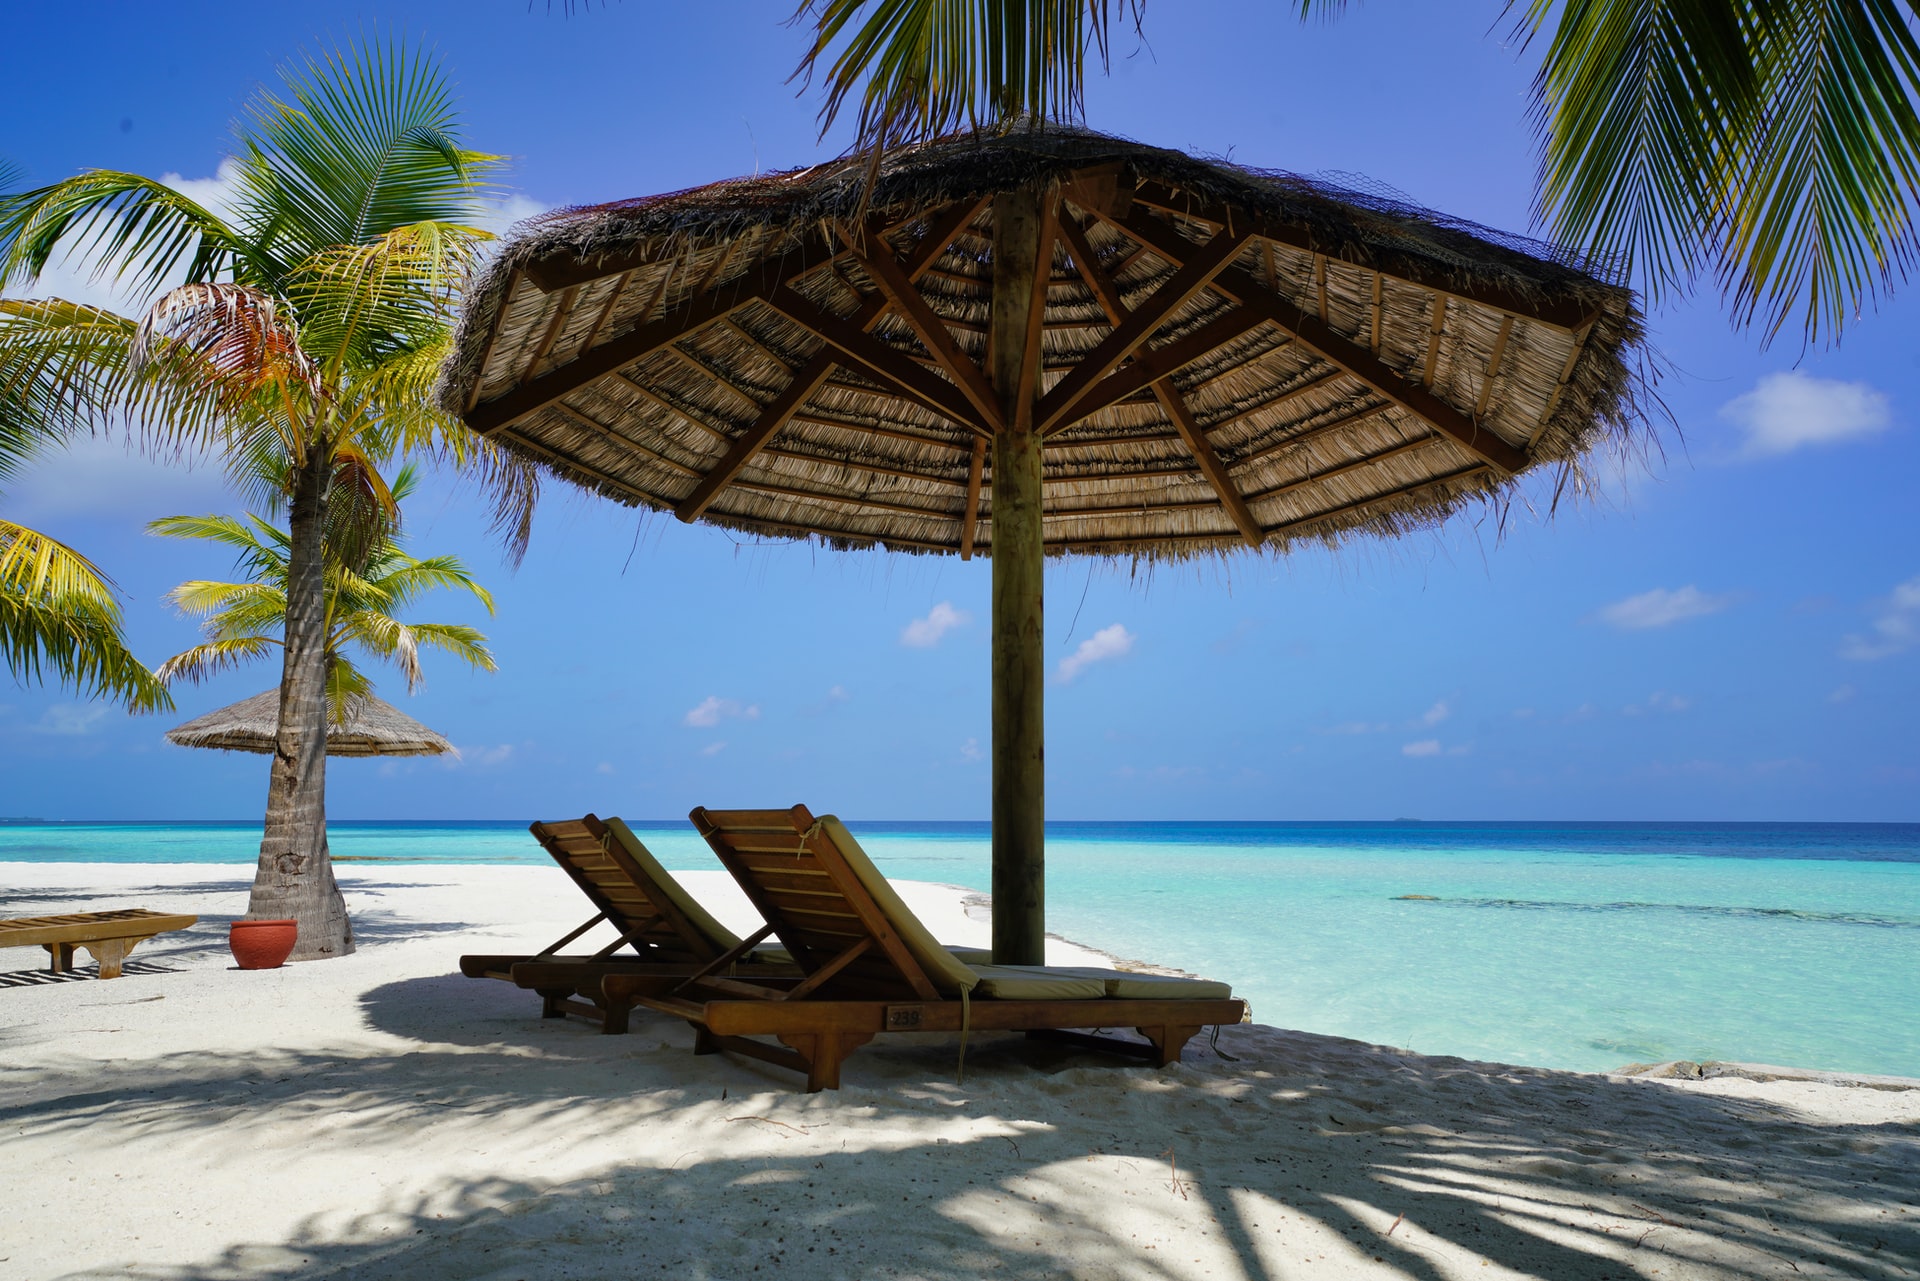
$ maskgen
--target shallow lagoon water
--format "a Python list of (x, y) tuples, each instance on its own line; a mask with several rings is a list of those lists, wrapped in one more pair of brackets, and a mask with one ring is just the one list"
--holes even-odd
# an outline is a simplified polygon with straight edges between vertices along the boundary
[[(1587, 1071), (1673, 1058), (1758, 1061), (1846, 1071), (1920, 1076), (1920, 824), (1061, 824), (1048, 826), (1049, 925), (1056, 932), (1111, 952), (1231, 980), (1261, 1021), (1436, 1053)], [(0, 860), (252, 863), (258, 824), (0, 824)], [(544, 856), (518, 823), (334, 823), (329, 836), (336, 857), (445, 863), (544, 863)], [(879, 823), (853, 826), (888, 875), (987, 889), (991, 875), (985, 824)], [(684, 821), (633, 824), (670, 869), (713, 868), (712, 856)]]

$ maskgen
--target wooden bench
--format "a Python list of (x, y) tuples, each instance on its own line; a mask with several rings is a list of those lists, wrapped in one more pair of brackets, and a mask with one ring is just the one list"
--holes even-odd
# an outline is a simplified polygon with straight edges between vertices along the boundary
[(51, 955), (51, 971), (58, 974), (72, 971), (75, 948), (86, 948), (98, 962), (100, 979), (120, 978), (124, 960), (135, 946), (161, 933), (188, 928), (197, 922), (198, 916), (157, 912), (145, 909), (119, 910), (0, 920), (0, 947), (43, 945)]

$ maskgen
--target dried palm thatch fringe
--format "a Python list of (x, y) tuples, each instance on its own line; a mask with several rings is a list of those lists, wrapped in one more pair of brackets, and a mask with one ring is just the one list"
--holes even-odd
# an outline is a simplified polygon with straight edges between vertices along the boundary
[[(1042, 397), (1115, 331), (1111, 308), (1139, 309), (1218, 233), (1254, 231), (1223, 272), (1160, 319), (1116, 378), (1160, 358), (1175, 367), (1062, 419), (1043, 450), (1047, 552), (1172, 559), (1419, 530), (1478, 500), (1510, 500), (1518, 472), (1555, 463), (1563, 490), (1587, 453), (1639, 437), (1643, 328), (1631, 293), (1599, 266), (1542, 244), (1425, 211), (1382, 191), (1235, 166), (1075, 129), (953, 138), (888, 153), (871, 187), (861, 158), (549, 215), (528, 223), (475, 284), (438, 392), (442, 405), (567, 478), (614, 499), (759, 535), (923, 552), (992, 551), (992, 510), (974, 443), (989, 432), (936, 345), (984, 365), (992, 271), (992, 194), (1028, 186), (1055, 190), (1066, 226), (1053, 248), (1042, 342)], [(915, 278), (919, 294), (950, 340), (930, 345), (848, 247), (845, 222), (866, 207), (883, 249), (908, 266), (920, 238), (953, 233)], [(865, 369), (822, 342), (821, 318), (873, 340)], [(640, 341), (695, 314), (707, 321), (668, 342)], [(762, 283), (776, 264), (790, 285), (774, 297)]]
[[(348, 701), (344, 723), (329, 725), (327, 747), (329, 757), (402, 756), (458, 754), (446, 738), (376, 697), (369, 696)], [(266, 691), (196, 718), (167, 731), (165, 737), (176, 745), (269, 754), (276, 749), (280, 697), (278, 689)]]

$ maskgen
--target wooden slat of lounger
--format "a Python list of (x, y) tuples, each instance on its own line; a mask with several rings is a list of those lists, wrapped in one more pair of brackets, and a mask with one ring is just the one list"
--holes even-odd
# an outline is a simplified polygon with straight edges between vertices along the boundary
[[(864, 994), (890, 986), (884, 971), (892, 969), (891, 988), (903, 996), (933, 998), (937, 991), (805, 806), (795, 806), (791, 811), (692, 811), (693, 822), (785, 944), (809, 971), (840, 952), (851, 938), (870, 937), (886, 963), (876, 969), (874, 960), (828, 980), (813, 996), (826, 997), (854, 982)], [(799, 872), (817, 873), (820, 884), (803, 892), (788, 888)], [(858, 928), (856, 936), (841, 932), (850, 926)], [(767, 875), (779, 876), (780, 883), (768, 883)], [(828, 918), (822, 912), (845, 914)]]
[[(590, 814), (581, 819), (532, 824), (529, 830), (621, 935), (631, 934), (637, 952), (662, 960), (689, 959), (703, 962), (719, 955), (722, 947), (700, 934), (665, 894), (652, 885), (643, 870), (630, 859), (596, 816)], [(645, 929), (635, 933), (644, 921)]]
[(726, 829), (729, 833), (759, 830), (772, 830), (784, 832), (794, 831), (791, 810), (775, 809), (757, 810), (743, 809), (724, 811), (726, 818)]
[(121, 937), (150, 937), (158, 933), (189, 928), (197, 922), (198, 916), (158, 912), (147, 909), (117, 909), (102, 912), (65, 914), (53, 916), (0, 920), (0, 946), (32, 946)]

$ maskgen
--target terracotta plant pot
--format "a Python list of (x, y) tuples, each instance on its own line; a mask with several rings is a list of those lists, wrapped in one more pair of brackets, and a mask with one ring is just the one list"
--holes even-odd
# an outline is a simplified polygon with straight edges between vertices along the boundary
[(294, 919), (262, 920), (243, 919), (232, 922), (230, 929), (230, 949), (240, 969), (249, 970), (278, 968), (283, 964), (294, 948), (297, 936), (297, 923)]

